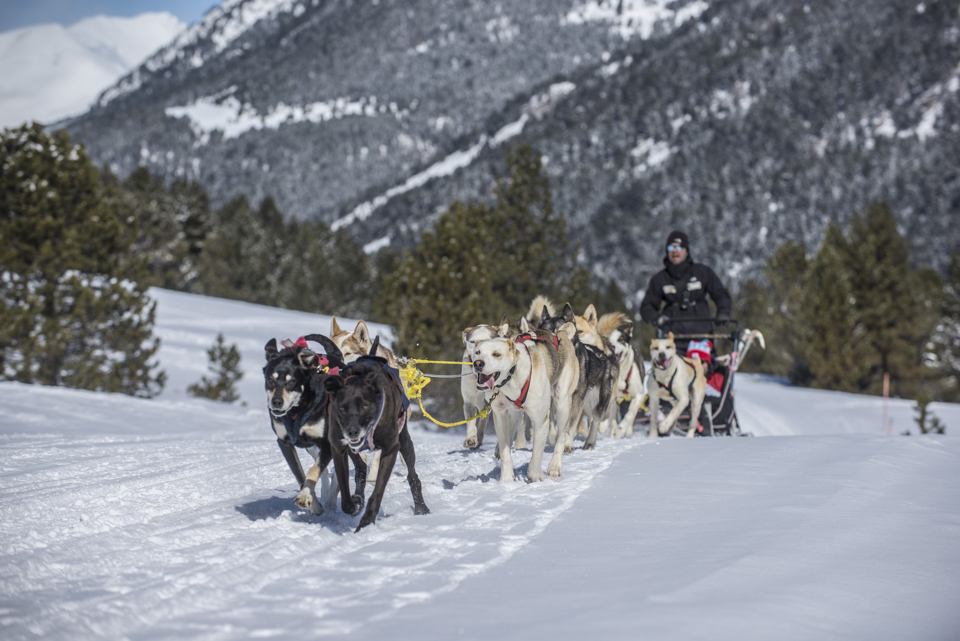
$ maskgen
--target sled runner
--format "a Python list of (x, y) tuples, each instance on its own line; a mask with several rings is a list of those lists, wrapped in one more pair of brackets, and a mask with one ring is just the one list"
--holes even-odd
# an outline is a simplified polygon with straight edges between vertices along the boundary
[[(758, 330), (740, 329), (738, 320), (719, 322), (711, 318), (680, 318), (667, 320), (657, 330), (657, 338), (665, 338), (672, 323), (705, 321), (714, 323), (718, 328), (732, 326), (732, 331), (725, 333), (719, 331), (701, 334), (674, 334), (674, 339), (690, 339), (689, 354), (696, 354), (707, 366), (707, 392), (700, 413), (697, 436), (753, 436), (742, 431), (736, 414), (734, 380), (739, 364), (756, 340), (765, 349), (764, 337)], [(655, 412), (667, 413), (671, 406), (663, 400), (660, 408), (648, 408), (648, 396), (644, 401), (637, 419), (638, 424), (649, 425), (651, 414)], [(681, 413), (671, 433), (680, 436), (686, 435), (691, 420), (689, 405)], [(714, 341), (722, 341), (733, 346), (731, 353), (716, 355)]]

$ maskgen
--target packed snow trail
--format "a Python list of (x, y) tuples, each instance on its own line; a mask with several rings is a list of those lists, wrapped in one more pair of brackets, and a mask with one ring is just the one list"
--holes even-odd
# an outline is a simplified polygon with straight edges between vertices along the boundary
[[(127, 403), (161, 405), (168, 421), (179, 405), (182, 411), (167, 436), (65, 436), (11, 435), (0, 438), (4, 492), (0, 502), (0, 540), (4, 541), (0, 588), (4, 626), (14, 637), (225, 638), (301, 633), (344, 635), (408, 605), (454, 589), (464, 580), (505, 562), (564, 512), (617, 455), (638, 446), (641, 442), (605, 442), (596, 450), (567, 457), (562, 482), (498, 485), (499, 469), (489, 445), (481, 452), (462, 450), (460, 435), (441, 435), (413, 427), (419, 468), (431, 516), (413, 516), (411, 496), (400, 464), (390, 482), (377, 524), (354, 535), (359, 518), (332, 511), (317, 518), (293, 506), (296, 487), (264, 420), (257, 436), (245, 425), (233, 440), (221, 417), (213, 431), (203, 422), (221, 410), (242, 419), (243, 410), (196, 401), (207, 412), (191, 411), (187, 403), (152, 402), (70, 390), (67, 394), (89, 431), (109, 422), (102, 400), (113, 398), (116, 409)], [(4, 384), (0, 388), (47, 409), (37, 411), (47, 426), (69, 420), (66, 407), (52, 401), (66, 390)], [(517, 474), (524, 474), (530, 451), (517, 456)]]
[(532, 544), (523, 548), (504, 566), (465, 581), (459, 590), (397, 613), (394, 619), (365, 628), (363, 638), (471, 639), (557, 638), (742, 641), (746, 640), (877, 639), (960, 639), (960, 582), (957, 578), (960, 567), (960, 440), (956, 438), (895, 438), (857, 435), (753, 439), (671, 439), (625, 452)]
[[(411, 425), (429, 516), (415, 516), (401, 464), (389, 483), (377, 524), (354, 534), (357, 519), (333, 510), (318, 518), (294, 507), (295, 484), (269, 428), (262, 387), (263, 344), (271, 337), (294, 337), (328, 329), (329, 317), (151, 289), (158, 301), (157, 332), (163, 342), (158, 355), (171, 380), (163, 395), (154, 400), (0, 382), (0, 639), (230, 639), (353, 635), (357, 639), (420, 638), (511, 639), (551, 633), (561, 638), (735, 639), (808, 638), (881, 639), (887, 638), (960, 639), (960, 547), (960, 438), (960, 405), (931, 404), (948, 429), (947, 437), (879, 437), (882, 399), (789, 387), (761, 377), (739, 376), (737, 408), (744, 428), (760, 435), (802, 435), (751, 439), (599, 439), (597, 450), (565, 456), (563, 480), (500, 485), (492, 433), (479, 453), (462, 449), (463, 432), (441, 434)], [(243, 354), (242, 404), (227, 405), (188, 397), (182, 390), (206, 371), (206, 351), (220, 330)], [(895, 435), (911, 428), (911, 401), (890, 400)], [(530, 450), (516, 454), (515, 473), (524, 475)]]

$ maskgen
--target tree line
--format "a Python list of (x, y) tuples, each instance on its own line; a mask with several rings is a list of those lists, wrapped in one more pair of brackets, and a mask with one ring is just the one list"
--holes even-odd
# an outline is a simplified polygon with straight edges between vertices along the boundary
[(820, 247), (812, 254), (804, 243), (790, 240), (780, 245), (764, 267), (763, 278), (744, 282), (735, 298), (737, 314), (745, 325), (762, 329), (767, 340), (767, 349), (750, 353), (743, 369), (786, 377), (795, 384), (856, 393), (881, 394), (885, 372), (890, 377), (890, 394), (906, 398), (960, 400), (958, 385), (960, 358), (960, 257), (953, 255), (946, 281), (932, 269), (912, 265), (908, 240), (898, 231), (895, 217), (887, 205), (879, 201), (854, 214), (846, 228), (830, 222)]
[[(371, 256), (342, 230), (335, 232), (322, 222), (287, 220), (270, 197), (255, 205), (240, 196), (213, 210), (201, 184), (181, 178), (168, 183), (141, 167), (123, 180), (97, 168), (65, 132), (46, 133), (39, 124), (3, 131), (0, 164), (0, 379), (152, 396), (161, 389), (165, 378), (154, 360), (160, 342), (151, 335), (156, 311), (146, 292), (152, 286), (312, 312), (365, 318), (395, 327), (397, 352), (440, 360), (458, 359), (461, 329), (479, 323), (498, 323), (504, 313), (514, 322), (538, 293), (572, 305), (578, 311), (592, 303), (605, 312), (628, 309), (616, 283), (597, 284), (577, 261), (578, 247), (568, 236), (565, 216), (554, 208), (549, 179), (535, 150), (523, 144), (508, 153), (504, 175), (493, 184), (489, 202), (452, 202), (412, 249), (400, 253), (388, 247)], [(763, 330), (769, 348), (752, 352), (743, 368), (789, 378), (794, 384), (861, 393), (879, 394), (884, 373), (890, 374), (893, 395), (912, 398), (960, 400), (960, 257), (954, 256), (946, 280), (932, 270), (911, 265), (908, 241), (898, 232), (893, 213), (879, 202), (853, 215), (846, 230), (832, 223), (815, 254), (796, 240), (782, 243), (764, 267), (763, 278), (743, 282), (735, 299), (736, 313), (744, 325)], [(643, 353), (645, 332), (638, 331), (638, 345)]]
[[(0, 379), (153, 396), (165, 383), (155, 358), (160, 341), (152, 335), (156, 309), (146, 290), (152, 286), (311, 312), (365, 318), (397, 327), (397, 349), (426, 356), (459, 357), (460, 330), (473, 323), (498, 323), (503, 312), (517, 317), (536, 293), (584, 304), (610, 299), (617, 310), (625, 307), (617, 287), (592, 289), (588, 271), (576, 262), (576, 246), (567, 240), (565, 218), (553, 209), (548, 179), (534, 150), (521, 146), (510, 155), (506, 176), (495, 185), (495, 203), (452, 203), (416, 248), (402, 255), (389, 247), (370, 257), (344, 230), (334, 232), (322, 222), (287, 220), (269, 196), (254, 206), (242, 195), (213, 210), (202, 184), (182, 178), (168, 183), (141, 167), (124, 180), (96, 167), (64, 131), (49, 134), (36, 124), (3, 131), (0, 157)], [(213, 381), (193, 386), (212, 397), (227, 398)], [(219, 341), (211, 350), (226, 355), (229, 348)]]

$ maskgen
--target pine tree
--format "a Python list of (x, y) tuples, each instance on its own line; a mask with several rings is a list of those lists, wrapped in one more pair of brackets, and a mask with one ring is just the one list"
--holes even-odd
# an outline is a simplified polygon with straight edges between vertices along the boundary
[(454, 202), (439, 218), (432, 231), (423, 232), (419, 245), (404, 257), (395, 273), (385, 277), (380, 311), (382, 318), (398, 328), (396, 349), (423, 357), (452, 359), (459, 356), (462, 329), (480, 323), (496, 324), (504, 313), (513, 321), (526, 312), (532, 297), (542, 293), (558, 301), (569, 302), (579, 311), (591, 303), (619, 299), (616, 309), (626, 308), (621, 292), (609, 283), (605, 293), (589, 287), (589, 273), (575, 262), (576, 251), (567, 238), (565, 217), (554, 211), (549, 183), (537, 154), (526, 144), (507, 154), (507, 178), (496, 183), (494, 204)]
[(797, 314), (800, 353), (811, 373), (813, 386), (825, 389), (854, 392), (859, 391), (860, 380), (870, 369), (876, 356), (863, 336), (864, 331), (856, 313), (852, 284), (845, 266), (845, 257), (850, 250), (840, 228), (831, 222), (820, 249), (808, 268)]
[(578, 310), (595, 301), (597, 292), (590, 288), (590, 275), (586, 268), (576, 263), (578, 248), (569, 242), (566, 229), (566, 217), (554, 209), (549, 178), (543, 170), (541, 157), (529, 144), (521, 144), (509, 152), (507, 158), (507, 178), (498, 180), (495, 189), (496, 201), (491, 210), (490, 233), (495, 239), (486, 248), (488, 263), (497, 265), (500, 274), (510, 274), (496, 286), (507, 309), (526, 312), (531, 298), (539, 293), (558, 301), (569, 302)]
[(931, 352), (933, 356), (933, 364), (941, 381), (942, 389), (941, 395), (945, 400), (954, 401), (960, 400), (960, 255), (953, 254), (948, 269), (948, 278), (943, 288), (940, 309), (940, 322), (935, 331)]
[(931, 299), (936, 288), (932, 286), (929, 272), (917, 273), (910, 267), (908, 242), (897, 231), (895, 218), (885, 203), (876, 203), (852, 217), (849, 242), (844, 263), (848, 271), (855, 301), (853, 310), (863, 330), (863, 337), (876, 355), (859, 383), (860, 390), (880, 394), (884, 372), (890, 372), (892, 394), (909, 397), (917, 391), (917, 382), (928, 375), (923, 366), (923, 355), (936, 321), (937, 312)]
[(466, 204), (456, 201), (438, 219), (433, 230), (424, 231), (418, 245), (404, 257), (395, 273), (385, 275), (380, 309), (383, 319), (397, 327), (396, 350), (425, 358), (448, 359), (459, 357), (460, 336), (462, 329), (482, 322), (495, 323), (506, 309), (502, 294), (495, 291), (497, 263), (488, 261), (484, 248), (495, 244), (494, 231), (490, 224), (490, 209), (484, 204)]
[[(930, 433), (945, 434), (945, 425), (930, 411), (928, 406), (933, 399), (930, 394), (924, 391), (917, 395), (916, 402), (914, 409), (916, 415), (914, 419), (917, 424), (921, 434), (926, 434)], [(904, 435), (910, 435), (909, 430)]]
[(789, 378), (795, 384), (807, 384), (810, 379), (809, 369), (801, 354), (799, 315), (802, 307), (803, 289), (809, 265), (804, 243), (788, 240), (779, 246), (764, 267), (765, 283), (752, 280), (745, 282), (735, 298), (736, 314), (742, 326), (760, 330), (764, 335), (767, 346), (765, 350), (752, 350), (743, 366), (745, 371), (758, 371)]
[(269, 299), (271, 266), (277, 240), (276, 235), (269, 233), (257, 211), (253, 210), (246, 198), (242, 196), (233, 199), (213, 214), (211, 235), (207, 239), (198, 264), (199, 275), (197, 285), (198, 292), (208, 295), (263, 304), (272, 303)]
[[(149, 285), (190, 292), (197, 276), (196, 265), (205, 240), (209, 216), (209, 205), (206, 193), (198, 183), (181, 179), (173, 182), (168, 191), (161, 177), (152, 175), (145, 167), (139, 167), (119, 186), (121, 207), (137, 220), (139, 233), (130, 251), (143, 258), (147, 264)], [(107, 181), (116, 180), (108, 175)]]
[[(548, 177), (543, 172), (539, 157), (525, 144), (508, 154), (508, 178), (496, 183), (494, 204), (453, 202), (438, 219), (433, 229), (423, 232), (419, 244), (404, 255), (393, 273), (384, 273), (378, 311), (382, 320), (398, 328), (394, 346), (397, 353), (439, 360), (457, 360), (462, 354), (461, 331), (479, 323), (497, 324), (505, 313), (512, 322), (525, 313), (532, 298), (543, 293), (558, 301), (571, 302), (579, 312), (590, 303), (619, 299), (618, 309), (626, 308), (621, 294), (614, 284), (603, 293), (589, 287), (589, 273), (575, 262), (576, 250), (567, 239), (565, 218), (553, 209)], [(431, 397), (441, 401), (440, 414), (456, 411), (457, 382), (431, 384)]]
[(240, 356), (236, 343), (226, 347), (223, 334), (219, 333), (215, 343), (207, 350), (208, 358), (208, 368), (213, 378), (203, 376), (199, 382), (188, 386), (187, 391), (194, 396), (211, 399), (219, 402), (232, 403), (240, 398), (235, 386), (243, 375), (239, 367)]
[(238, 197), (213, 214), (212, 233), (207, 239), (198, 266), (197, 290), (203, 294), (305, 311), (366, 317), (370, 310), (370, 294), (373, 286), (370, 261), (357, 243), (342, 230), (333, 232), (321, 222), (285, 221), (272, 198), (265, 198), (258, 209), (254, 211), (245, 197)]
[(137, 232), (135, 222), (120, 214), (117, 192), (101, 181), (100, 175), (81, 147), (74, 146), (64, 131), (51, 136), (38, 124), (3, 131), (0, 141), (0, 318), (4, 327), (0, 336), (0, 375), (5, 379), (149, 396), (163, 387), (164, 374), (151, 375), (151, 359), (160, 345), (158, 339), (151, 341), (155, 310), (141, 281), (146, 268), (128, 252)]

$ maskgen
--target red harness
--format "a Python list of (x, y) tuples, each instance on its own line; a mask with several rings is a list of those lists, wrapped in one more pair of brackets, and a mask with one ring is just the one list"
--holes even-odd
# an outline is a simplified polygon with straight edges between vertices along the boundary
[[(533, 333), (524, 333), (516, 338), (515, 342), (523, 345), (527, 351), (529, 357), (529, 349), (525, 343), (531, 341), (541, 341), (551, 345), (559, 352), (559, 339), (555, 334), (551, 334), (552, 340), (541, 337)], [(527, 379), (521, 390), (521, 394), (516, 400), (512, 401), (520, 410), (524, 404), (529, 388), (532, 375), (532, 357), (531, 359), (531, 369)]]
[(622, 391), (626, 392), (628, 389), (628, 383), (632, 374), (632, 371), (634, 366), (632, 363), (631, 366), (628, 372), (624, 382), (624, 387)]

